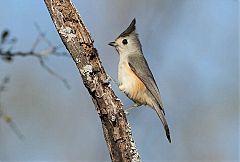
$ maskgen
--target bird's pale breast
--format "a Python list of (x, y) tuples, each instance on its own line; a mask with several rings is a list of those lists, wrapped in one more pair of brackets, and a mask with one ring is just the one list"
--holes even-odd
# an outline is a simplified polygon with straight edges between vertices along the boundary
[(150, 104), (151, 100), (147, 94), (147, 92), (146, 88), (144, 84), (136, 75), (131, 69), (127, 61), (120, 61), (118, 69), (118, 74), (119, 86), (120, 90), (127, 94), (127, 96), (135, 102), (142, 104)]

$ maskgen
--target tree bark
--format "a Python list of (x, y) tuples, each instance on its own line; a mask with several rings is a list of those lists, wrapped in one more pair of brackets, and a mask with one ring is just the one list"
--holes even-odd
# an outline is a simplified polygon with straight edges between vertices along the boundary
[(89, 93), (95, 106), (101, 120), (104, 135), (109, 151), (111, 158), (113, 162), (119, 162), (140, 161), (140, 158), (133, 140), (130, 127), (120, 101), (116, 96), (112, 90), (108, 81), (106, 82), (108, 78), (103, 67), (99, 58), (97, 50), (93, 47), (93, 41), (88, 31), (80, 17), (80, 16), (70, 0), (45, 0), (46, 5), (57, 30), (64, 44), (74, 60), (83, 80), (83, 82)]

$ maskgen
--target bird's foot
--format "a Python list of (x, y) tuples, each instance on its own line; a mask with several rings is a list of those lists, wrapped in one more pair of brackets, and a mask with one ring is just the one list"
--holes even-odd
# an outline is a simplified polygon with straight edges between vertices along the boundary
[(107, 77), (105, 81), (104, 79), (104, 83), (109, 83), (111, 81), (116, 84), (118, 85), (118, 82), (111, 77), (111, 76), (107, 74)]
[(125, 114), (128, 115), (130, 110), (131, 110), (140, 106), (142, 106), (140, 104), (136, 103), (133, 104), (133, 105), (129, 107), (124, 110)]

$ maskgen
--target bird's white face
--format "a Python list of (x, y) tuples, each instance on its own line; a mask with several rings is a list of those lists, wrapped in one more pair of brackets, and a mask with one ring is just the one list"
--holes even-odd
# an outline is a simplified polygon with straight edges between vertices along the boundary
[(135, 36), (131, 34), (131, 35), (123, 37), (118, 37), (112, 45), (115, 47), (121, 57), (122, 56), (127, 55), (137, 51), (140, 50), (141, 44), (140, 46), (139, 42)]

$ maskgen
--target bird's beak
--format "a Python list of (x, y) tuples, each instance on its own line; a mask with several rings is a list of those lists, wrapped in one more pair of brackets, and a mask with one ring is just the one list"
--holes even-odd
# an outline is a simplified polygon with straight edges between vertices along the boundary
[(111, 42), (107, 44), (114, 47), (116, 46), (116, 43), (115, 42)]

